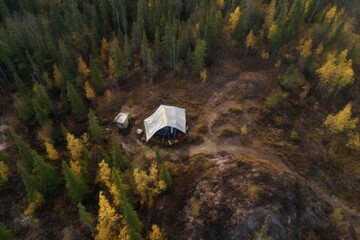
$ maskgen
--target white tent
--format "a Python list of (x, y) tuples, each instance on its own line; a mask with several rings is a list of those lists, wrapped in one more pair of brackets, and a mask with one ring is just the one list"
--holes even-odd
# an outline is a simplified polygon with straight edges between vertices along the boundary
[(155, 134), (160, 130), (165, 129), (163, 128), (170, 127), (169, 131), (172, 132), (174, 128), (186, 134), (186, 118), (185, 109), (172, 106), (160, 105), (158, 109), (150, 116), (144, 120), (145, 131), (146, 135), (146, 142)]

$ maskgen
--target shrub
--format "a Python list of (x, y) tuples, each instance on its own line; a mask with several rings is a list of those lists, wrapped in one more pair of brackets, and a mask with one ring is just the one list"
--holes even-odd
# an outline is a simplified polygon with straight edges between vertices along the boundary
[(270, 95), (268, 96), (266, 100), (266, 104), (268, 107), (273, 109), (277, 107), (278, 106), (279, 96), (277, 92), (276, 91), (272, 91)]
[(294, 141), (299, 141), (300, 140), (300, 136), (298, 134), (295, 130), (293, 130), (290, 135), (291, 140)]

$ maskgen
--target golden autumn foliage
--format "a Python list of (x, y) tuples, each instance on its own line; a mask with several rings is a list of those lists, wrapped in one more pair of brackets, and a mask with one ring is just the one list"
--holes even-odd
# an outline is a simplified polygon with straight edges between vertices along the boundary
[(323, 53), (324, 49), (323, 45), (321, 42), (316, 49), (316, 51), (315, 52), (317, 57), (318, 57)]
[(39, 207), (40, 207), (43, 202), (44, 202), (44, 198), (43, 198), (42, 194), (36, 191), (34, 194), (34, 198), (32, 202), (31, 201), (25, 210), (24, 209), (24, 214), (29, 216), (34, 214), (35, 210)]
[(91, 100), (95, 98), (96, 96), (96, 95), (93, 89), (88, 81), (86, 81), (84, 86), (86, 97), (89, 100)]
[(326, 63), (320, 68), (315, 72), (319, 75), (321, 83), (328, 87), (330, 92), (336, 89), (340, 89), (348, 85), (353, 83), (354, 79), (354, 71), (352, 68), (352, 59), (347, 60), (348, 50), (343, 50), (337, 57), (333, 54), (329, 54)]
[(326, 12), (325, 18), (326, 22), (330, 22), (329, 23), (333, 21), (335, 16), (336, 16), (337, 8), (335, 4), (332, 8), (331, 7), (327, 13)]
[(151, 230), (151, 232), (149, 234), (149, 240), (165, 240), (166, 238), (165, 233), (156, 225), (152, 225)]
[(109, 71), (111, 76), (116, 77), (117, 77), (117, 73), (114, 59), (110, 57), (109, 60), (108, 65)]
[(351, 115), (352, 115), (351, 111), (352, 107), (351, 103), (350, 103), (345, 106), (343, 110), (338, 113), (334, 115), (330, 114), (324, 122), (323, 125), (328, 128), (328, 130), (332, 133), (341, 133), (345, 131), (355, 129), (357, 125), (358, 121), (358, 118), (352, 118)]
[(73, 173), (77, 176), (80, 177), (81, 175), (81, 167), (79, 162), (77, 161), (71, 160), (70, 163), (70, 168)]
[(270, 53), (264, 50), (262, 50), (261, 54), (261, 58), (265, 60), (269, 59), (270, 55), (268, 54)]
[(53, 72), (54, 82), (56, 87), (59, 88), (61, 87), (61, 77), (62, 79), (61, 73), (57, 65), (55, 63), (53, 66)]
[(230, 35), (235, 30), (240, 19), (241, 12), (240, 7), (239, 5), (234, 11), (235, 12), (230, 13), (229, 23), (229, 27)]
[(59, 155), (57, 151), (52, 144), (47, 141), (44, 144), (46, 149), (47, 155), (50, 160), (57, 160), (59, 157)]
[(200, 74), (200, 78), (202, 83), (206, 83), (207, 79), (207, 70), (205, 69), (201, 71)]
[(267, 38), (270, 39), (273, 37), (278, 28), (277, 24), (274, 22), (272, 22), (271, 26), (270, 26)]
[(313, 42), (312, 39), (308, 39), (306, 40), (303, 38), (302, 38), (299, 43), (298, 50), (301, 57), (306, 58), (310, 57), (312, 53), (312, 46)]
[(147, 171), (140, 170), (137, 168), (134, 169), (134, 173), (133, 173), (135, 181), (136, 188), (140, 196), (141, 204), (146, 204), (150, 207), (153, 205), (154, 199), (160, 192), (166, 189), (166, 185), (164, 181), (158, 179), (158, 172), (157, 165), (154, 161), (150, 166), (149, 173), (145, 172)]
[(217, 0), (217, 3), (220, 9), (223, 9), (224, 7), (225, 1), (223, 0)]
[(99, 194), (99, 208), (98, 217), (97, 230), (97, 234), (95, 238), (97, 240), (111, 240), (116, 239), (117, 236), (116, 231), (116, 227), (121, 218), (119, 214), (116, 211), (110, 204), (107, 198), (104, 196), (102, 191), (100, 191)]
[(349, 138), (348, 142), (346, 146), (352, 149), (356, 150), (360, 150), (360, 134), (358, 133), (350, 133), (348, 137), (349, 137)]
[(276, 0), (271, 0), (270, 4), (267, 7), (265, 11), (266, 11), (266, 13), (264, 23), (266, 28), (269, 29), (272, 24), (272, 22), (273, 22), (276, 11)]
[(0, 161), (0, 181), (5, 182), (7, 182), (9, 178), (10, 174), (10, 172), (9, 168), (4, 162)]
[(103, 160), (98, 164), (99, 168), (99, 169), (97, 173), (97, 181), (104, 183), (107, 188), (111, 189), (111, 170), (108, 164), (108, 163), (105, 162), (105, 160)]
[(78, 71), (81, 76), (85, 79), (87, 79), (89, 76), (91, 72), (90, 70), (84, 61), (81, 55), (78, 60)]
[(68, 133), (67, 136), (67, 149), (70, 151), (72, 159), (76, 160), (81, 158), (81, 153), (83, 145), (80, 139), (78, 139), (73, 135), (70, 133)]
[(247, 48), (254, 48), (256, 43), (256, 39), (254, 35), (252, 29), (247, 36), (246, 39), (245, 44)]

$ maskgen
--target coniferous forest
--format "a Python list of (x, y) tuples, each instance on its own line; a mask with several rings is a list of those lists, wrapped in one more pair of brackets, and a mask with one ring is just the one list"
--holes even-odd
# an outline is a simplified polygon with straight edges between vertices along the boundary
[[(175, 239), (358, 239), (360, 235), (360, 82), (360, 2), (355, 0), (26, 0), (0, 0), (0, 239), (91, 239), (102, 240), (125, 239), (129, 240), (146, 239), (154, 240)], [(177, 106), (186, 109), (186, 120), (190, 130), (175, 145), (164, 139), (145, 142), (136, 134), (136, 129), (144, 129), (143, 120), (152, 114), (160, 104)], [(129, 112), (131, 128), (124, 135), (112, 121), (119, 112)]]

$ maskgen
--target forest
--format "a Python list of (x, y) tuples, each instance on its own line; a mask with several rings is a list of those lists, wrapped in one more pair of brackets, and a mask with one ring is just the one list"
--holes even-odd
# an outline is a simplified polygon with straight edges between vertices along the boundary
[[(356, 0), (0, 0), (0, 239), (67, 239), (125, 240), (204, 239), (358, 239), (360, 235), (360, 82), (360, 3)], [(144, 143), (137, 139), (135, 129), (143, 127), (143, 122), (162, 103), (185, 108), (190, 129), (184, 141), (174, 146), (164, 146), (154, 143)], [(120, 134), (112, 120), (121, 111), (129, 112), (133, 127), (128, 135)]]

